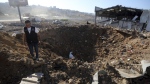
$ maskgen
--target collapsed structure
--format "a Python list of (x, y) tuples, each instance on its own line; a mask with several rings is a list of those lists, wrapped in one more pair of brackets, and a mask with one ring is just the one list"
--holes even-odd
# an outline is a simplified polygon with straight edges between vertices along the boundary
[[(149, 15), (150, 17), (150, 11), (148, 10), (139, 9), (127, 7), (124, 7), (120, 5), (116, 5), (118, 6), (114, 6), (109, 8), (104, 9), (97, 7), (95, 7), (95, 25), (96, 23), (97, 25), (97, 21), (99, 18), (99, 16), (101, 21), (99, 22), (98, 23), (102, 23), (105, 22), (105, 24), (112, 24), (111, 26), (122, 28), (126, 28), (130, 30), (130, 29), (134, 29), (140, 31), (146, 28), (147, 31), (150, 31), (150, 24), (149, 19), (150, 21), (149, 17), (150, 19)], [(113, 25), (114, 24), (116, 25)]]
[(132, 20), (132, 18), (135, 18), (133, 17), (138, 16), (138, 19), (141, 19), (139, 17), (141, 16), (142, 12), (142, 10), (140, 9), (131, 8), (127, 7), (124, 7), (120, 5), (116, 5), (118, 6), (114, 6), (109, 8), (104, 9), (100, 9), (97, 7), (95, 8), (96, 16), (101, 17), (116, 18), (118, 20), (122, 20), (120, 19), (127, 18), (128, 20)]

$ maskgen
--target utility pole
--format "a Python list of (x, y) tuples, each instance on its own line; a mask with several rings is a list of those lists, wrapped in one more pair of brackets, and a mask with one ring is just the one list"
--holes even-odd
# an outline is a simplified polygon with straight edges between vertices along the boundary
[(96, 22), (97, 24), (96, 19), (97, 19), (96, 12), (95, 13), (95, 26), (97, 25)]
[(22, 22), (21, 16), (20, 7), (25, 6), (29, 5), (28, 4), (28, 0), (7, 0), (9, 1), (9, 5), (13, 7), (17, 7), (19, 15), (20, 20), (21, 24)]
[(20, 19), (21, 24), (22, 22), (21, 15), (20, 8), (21, 7), (17, 6)]

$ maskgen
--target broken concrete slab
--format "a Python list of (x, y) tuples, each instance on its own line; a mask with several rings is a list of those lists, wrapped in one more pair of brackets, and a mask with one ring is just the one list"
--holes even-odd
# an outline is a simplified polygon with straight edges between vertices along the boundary
[(93, 81), (92, 84), (98, 84), (98, 72), (96, 72), (93, 77)]
[(143, 75), (141, 74), (140, 74), (136, 71), (132, 70), (120, 69), (116, 69), (123, 78), (135, 78), (141, 76)]
[(25, 81), (21, 81), (21, 83), (19, 84), (39, 84), (37, 83), (33, 83)]
[(32, 83), (39, 83), (38, 79), (34, 78), (23, 78), (22, 81), (24, 81)]
[(32, 74), (26, 78), (22, 78), (21, 83), (19, 84), (40, 84), (40, 81), (39, 80), (43, 77), (43, 73), (35, 73), (33, 74)]
[(40, 79), (43, 77), (43, 73), (35, 73), (29, 76), (30, 77), (36, 77)]
[(143, 72), (144, 75), (146, 72), (146, 68), (150, 66), (150, 61), (144, 60), (141, 61)]

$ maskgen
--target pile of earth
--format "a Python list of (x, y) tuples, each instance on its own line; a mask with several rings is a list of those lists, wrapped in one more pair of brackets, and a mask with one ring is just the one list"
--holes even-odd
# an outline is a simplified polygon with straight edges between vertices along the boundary
[[(147, 38), (140, 37), (140, 35), (134, 31), (130, 31), (126, 32), (119, 30), (118, 30), (111, 28), (103, 28), (95, 27), (87, 25), (81, 25), (83, 26), (73, 27), (68, 27), (64, 26), (59, 28), (54, 29), (50, 29), (43, 32), (41, 34), (43, 38), (43, 48), (53, 52), (60, 56), (61, 56), (63, 61), (60, 61), (62, 63), (57, 63), (58, 61), (52, 61), (52, 63), (48, 64), (49, 66), (53, 64), (55, 64), (49, 68), (51, 79), (57, 83), (61, 83), (64, 82), (64, 84), (70, 80), (76, 80), (72, 82), (74, 83), (72, 84), (91, 84), (92, 80), (93, 79), (90, 79), (96, 71), (104, 70), (104, 71), (108, 74), (104, 77), (99, 76), (99, 82), (111, 83), (118, 84), (122, 84), (123, 81), (124, 83), (124, 79), (120, 77), (119, 73), (115, 70), (115, 68), (120, 69), (130, 69), (132, 68), (136, 70), (140, 73), (142, 73), (141, 66), (136, 66), (136, 64), (140, 64), (140, 61), (144, 59), (148, 60), (149, 58), (144, 55), (150, 53), (146, 50), (150, 50), (148, 46), (149, 46), (149, 42)], [(69, 52), (73, 51), (72, 52), (76, 59), (72, 61), (71, 59), (68, 64)], [(56, 67), (60, 67), (56, 70), (51, 67)], [(71, 67), (73, 64), (73, 66), (70, 70), (70, 65)], [(88, 67), (85, 67), (87, 63)], [(80, 66), (82, 67), (84, 68), (80, 69)], [(55, 73), (55, 75), (51, 75), (53, 73)], [(59, 73), (60, 74), (63, 73), (60, 77)], [(87, 71), (89, 73), (84, 73)], [(73, 74), (75, 72), (78, 74)], [(86, 74), (85, 76), (82, 74)]]
[[(0, 79), (0, 84), (19, 84), (22, 78), (27, 76), (35, 72), (42, 71), (40, 70), (39, 70), (44, 63), (43, 64), (43, 60), (40, 61), (42, 62), (37, 64), (35, 61), (34, 62), (31, 58), (28, 51), (27, 47), (24, 47), (19, 41), (19, 40), (14, 37), (10, 36), (8, 33), (0, 32), (0, 76), (1, 74)], [(43, 54), (41, 58), (41, 59), (44, 58)], [(39, 53), (42, 54), (42, 52)]]
[[(83, 25), (76, 27), (71, 27), (65, 26), (58, 28), (49, 29), (41, 32), (42, 42), (40, 46), (39, 44), (40, 60), (38, 63), (31, 58), (28, 51), (28, 48), (22, 45), (22, 35), (17, 35), (16, 37), (12, 37), (6, 33), (0, 33), (0, 62), (1, 60), (0, 67), (0, 82), (3, 84), (19, 84), (21, 78), (25, 77), (30, 74), (36, 72), (44, 72), (44, 77), (41, 82), (41, 84), (45, 84), (49, 83), (56, 84), (68, 84), (66, 83), (75, 84), (91, 84), (93, 79), (92, 78), (95, 73), (99, 70), (99, 83), (110, 84), (125, 84), (125, 82), (131, 82), (126, 79), (122, 78), (119, 74), (114, 68), (123, 69), (130, 69), (133, 67), (137, 69), (141, 74), (141, 67), (137, 66), (133, 66), (133, 64), (140, 64), (141, 59), (146, 59), (146, 60), (150, 59), (148, 56), (150, 54), (149, 51), (150, 50), (149, 43), (150, 43), (148, 38), (143, 38), (139, 36), (133, 32), (125, 32), (121, 31), (111, 28), (105, 28), (95, 27), (88, 25)], [(69, 54), (72, 50), (75, 59), (69, 59)], [(138, 80), (137, 78), (132, 81)]]

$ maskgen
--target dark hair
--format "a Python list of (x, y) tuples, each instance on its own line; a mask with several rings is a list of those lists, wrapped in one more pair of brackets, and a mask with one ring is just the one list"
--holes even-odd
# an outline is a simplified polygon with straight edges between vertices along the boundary
[(30, 22), (31, 21), (27, 20), (26, 19), (25, 24), (30, 23)]

